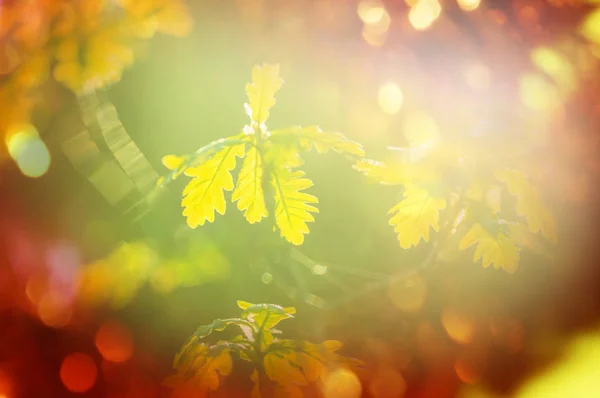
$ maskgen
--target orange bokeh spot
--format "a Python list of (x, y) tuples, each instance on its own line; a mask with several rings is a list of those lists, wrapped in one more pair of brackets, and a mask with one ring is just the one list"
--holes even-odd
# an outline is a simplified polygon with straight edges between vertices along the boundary
[(12, 381), (6, 373), (4, 373), (0, 368), (0, 398), (4, 398), (5, 397), (7, 398), (11, 396), (13, 392), (12, 390), (13, 386), (12, 385)]
[(61, 380), (67, 389), (72, 392), (81, 393), (87, 391), (92, 388), (96, 381), (98, 372), (96, 364), (90, 356), (82, 353), (70, 353), (63, 361), (60, 370), (60, 376)]
[(131, 334), (128, 328), (117, 322), (110, 321), (103, 324), (97, 331), (95, 341), (97, 349), (106, 361), (117, 362), (125, 362), (131, 358), (133, 351), (133, 342)]
[(475, 327), (471, 319), (451, 309), (446, 308), (442, 313), (441, 320), (444, 327), (450, 338), (456, 342), (462, 344), (467, 344), (471, 342), (475, 331)]
[(45, 325), (56, 328), (60, 328), (66, 326), (70, 321), (72, 317), (72, 310), (70, 304), (56, 292), (50, 291), (41, 298), (38, 303), (38, 313), (39, 317)]

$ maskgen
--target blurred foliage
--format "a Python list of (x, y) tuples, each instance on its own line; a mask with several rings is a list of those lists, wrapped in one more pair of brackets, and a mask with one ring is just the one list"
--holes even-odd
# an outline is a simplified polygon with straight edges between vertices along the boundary
[[(238, 305), (242, 311), (241, 318), (217, 319), (209, 325), (200, 327), (175, 357), (174, 364), (177, 374), (165, 380), (166, 385), (176, 388), (190, 384), (195, 385), (197, 392), (203, 396), (209, 391), (218, 389), (223, 377), (228, 376), (232, 370), (231, 354), (236, 354), (240, 360), (250, 362), (253, 366), (251, 379), (254, 384), (251, 395), (254, 398), (267, 397), (303, 397), (315, 383), (319, 385), (321, 391), (327, 390), (327, 385), (340, 369), (352, 372), (363, 364), (355, 359), (344, 357), (336, 352), (343, 347), (339, 341), (329, 340), (319, 344), (275, 337), (281, 332), (274, 328), (282, 321), (293, 317), (296, 311), (293, 307), (283, 307), (271, 304), (253, 304), (238, 300)], [(211, 344), (204, 341), (211, 333), (224, 331), (230, 326), (238, 326), (242, 333), (226, 340)], [(361, 388), (359, 383), (354, 383), (354, 390), (344, 397), (359, 398)], [(317, 391), (307, 396), (323, 396)], [(357, 376), (353, 378), (358, 381)]]
[(179, 287), (188, 287), (221, 281), (229, 277), (230, 267), (227, 259), (214, 244), (207, 239), (191, 241), (184, 255), (167, 257), (161, 256), (149, 242), (141, 241), (130, 243), (121, 243), (109, 256), (83, 268), (79, 277), (79, 299), (88, 304), (108, 304), (115, 308), (121, 308), (130, 303), (140, 288), (149, 285), (158, 293), (165, 294), (170, 292)]
[(184, 37), (191, 31), (192, 23), (185, 4), (182, 0), (69, 0), (25, 0), (0, 3), (0, 106), (2, 110), (0, 121), (0, 135), (9, 137), (19, 132), (23, 125), (28, 123), (36, 106), (45, 101), (43, 88), (49, 76), (76, 93), (88, 92), (105, 87), (120, 80), (123, 71), (132, 65), (136, 46), (143, 40), (149, 39), (158, 32)]

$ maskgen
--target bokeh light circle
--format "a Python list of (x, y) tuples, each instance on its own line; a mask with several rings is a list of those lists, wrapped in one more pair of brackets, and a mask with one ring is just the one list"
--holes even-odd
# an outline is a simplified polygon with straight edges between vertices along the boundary
[(326, 398), (358, 398), (361, 396), (362, 386), (360, 381), (354, 372), (343, 368), (334, 371), (327, 376), (323, 385), (323, 396)]
[(89, 355), (82, 353), (70, 353), (62, 362), (60, 370), (60, 378), (65, 387), (71, 392), (80, 393), (86, 392), (92, 388), (96, 381), (98, 372), (96, 364)]
[(115, 362), (125, 362), (131, 358), (133, 351), (133, 341), (131, 333), (127, 327), (115, 321), (107, 321), (99, 328), (96, 334), (95, 341), (96, 346), (101, 355), (108, 361)]

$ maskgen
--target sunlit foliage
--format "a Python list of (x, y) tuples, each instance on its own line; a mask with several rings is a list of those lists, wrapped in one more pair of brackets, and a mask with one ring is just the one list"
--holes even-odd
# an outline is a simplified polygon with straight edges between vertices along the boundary
[[(254, 385), (251, 396), (255, 398), (273, 396), (303, 397), (309, 388), (324, 388), (329, 375), (340, 369), (345, 369), (350, 372), (359, 368), (362, 362), (341, 355), (337, 353), (343, 346), (339, 341), (329, 340), (317, 345), (309, 342), (277, 338), (280, 331), (273, 329), (282, 321), (293, 317), (296, 308), (279, 306), (272, 304), (253, 304), (238, 300), (238, 307), (243, 310), (240, 318), (217, 319), (210, 324), (199, 328), (175, 357), (174, 366), (176, 373), (165, 380), (166, 385), (176, 388), (190, 386), (201, 395), (218, 389), (223, 379), (232, 372), (232, 355), (243, 361), (250, 362), (254, 368), (250, 377)], [(212, 344), (205, 339), (214, 332), (221, 332), (231, 326), (238, 327), (241, 334), (227, 340), (222, 340)]]
[[(225, 191), (233, 191), (232, 199), (250, 224), (259, 222), (273, 212), (275, 227), (283, 238), (295, 245), (301, 245), (304, 241), (304, 235), (309, 233), (308, 223), (316, 221), (311, 213), (319, 213), (317, 208), (318, 198), (303, 191), (314, 185), (299, 168), (304, 163), (299, 153), (313, 149), (320, 153), (326, 153), (331, 150), (355, 159), (363, 157), (364, 153), (361, 145), (348, 139), (342, 134), (322, 131), (318, 126), (301, 127), (295, 126), (271, 131), (265, 124), (276, 101), (274, 96), (283, 84), (278, 65), (254, 66), (252, 73), (252, 82), (246, 85), (248, 101), (245, 105), (250, 121), (238, 135), (216, 141), (189, 155), (181, 156), (168, 155), (163, 158), (163, 164), (173, 172), (159, 181), (161, 186), (183, 174), (193, 178), (184, 189), (182, 204), (188, 225), (193, 228), (215, 220), (215, 212), (224, 215), (226, 210)], [(235, 184), (233, 174), (238, 158), (244, 159)], [(273, 197), (273, 209), (268, 209), (269, 195)]]
[[(558, 239), (554, 216), (542, 199), (539, 191), (522, 171), (497, 165), (490, 150), (484, 151), (465, 142), (462, 146), (446, 146), (439, 142), (432, 145), (423, 157), (415, 161), (407, 160), (389, 164), (362, 159), (354, 166), (356, 170), (385, 185), (402, 185), (404, 199), (390, 209), (390, 225), (394, 227), (400, 246), (406, 249), (418, 245), (421, 241), (430, 242), (432, 232), (436, 233), (436, 247), (443, 250), (465, 250), (474, 246), (474, 262), (481, 262), (484, 267), (493, 266), (513, 273), (518, 267), (521, 249), (525, 247), (530, 248), (536, 234), (540, 234), (546, 240), (554, 243)], [(411, 147), (405, 151), (425, 151), (423, 147)]]

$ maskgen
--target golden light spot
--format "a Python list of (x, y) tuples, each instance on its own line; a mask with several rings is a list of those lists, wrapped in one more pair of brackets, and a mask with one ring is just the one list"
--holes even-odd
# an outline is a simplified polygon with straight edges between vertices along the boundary
[(96, 381), (98, 371), (96, 365), (90, 356), (82, 353), (71, 353), (62, 362), (60, 370), (60, 378), (65, 387), (71, 392), (82, 393), (87, 391), (92, 388)]
[(554, 109), (560, 106), (560, 97), (556, 86), (547, 81), (543, 76), (536, 74), (525, 74), (520, 78), (519, 85), (519, 93), (522, 103), (527, 107), (533, 110), (545, 111)]
[(475, 327), (472, 321), (464, 315), (457, 312), (449, 308), (445, 308), (441, 316), (441, 320), (444, 327), (450, 338), (456, 342), (462, 344), (467, 344), (471, 342), (475, 332)]
[(103, 324), (98, 330), (96, 334), (95, 341), (96, 346), (101, 355), (108, 361), (115, 362), (125, 362), (131, 358), (133, 351), (133, 340), (130, 332), (128, 328), (117, 322), (109, 321)]
[(38, 314), (41, 320), (45, 325), (56, 328), (60, 328), (66, 326), (70, 321), (72, 317), (72, 310), (70, 304), (56, 292), (52, 291), (45, 293), (38, 303)]
[(408, 14), (409, 21), (416, 30), (427, 30), (440, 15), (441, 11), (441, 4), (436, 0), (419, 0), (415, 6), (411, 8)]
[(385, 32), (383, 33), (378, 33), (373, 31), (369, 29), (369, 25), (364, 25), (362, 32), (362, 36), (366, 43), (374, 47), (379, 47), (383, 45), (387, 36)]
[(531, 51), (532, 62), (542, 71), (550, 76), (560, 85), (562, 89), (569, 90), (576, 88), (576, 72), (573, 66), (567, 57), (563, 54), (549, 47), (538, 47)]
[(380, 21), (387, 13), (383, 5), (379, 1), (369, 0), (364, 0), (359, 3), (358, 7), (357, 12), (361, 20), (366, 24), (374, 24)]
[(420, 110), (415, 110), (407, 114), (404, 120), (403, 127), (403, 133), (410, 145), (416, 147), (430, 145), (439, 140), (439, 128), (435, 120), (424, 111)]
[(323, 396), (326, 398), (360, 398), (362, 391), (361, 383), (357, 376), (351, 371), (347, 369), (341, 368), (327, 375), (327, 376), (323, 384)]
[(19, 127), (15, 133), (9, 133), (7, 137), (7, 145), (9, 153), (23, 174), (29, 177), (36, 178), (42, 176), (48, 171), (50, 164), (50, 155), (45, 144), (41, 139), (35, 127), (26, 124), (25, 126)]
[(399, 112), (402, 106), (403, 102), (403, 94), (400, 88), (395, 83), (391, 82), (387, 82), (379, 88), (378, 99), (379, 105), (383, 112), (391, 115)]
[(388, 296), (395, 307), (402, 311), (411, 313), (418, 312), (423, 306), (427, 293), (427, 286), (420, 276), (417, 275), (409, 279), (398, 283), (390, 284), (388, 290)]
[(481, 91), (487, 90), (490, 86), (491, 78), (491, 71), (485, 64), (476, 63), (471, 65), (466, 69), (465, 74), (465, 79), (467, 84), (472, 88), (476, 90)]
[(481, 0), (457, 0), (459, 7), (465, 11), (472, 11), (478, 8), (481, 2)]

